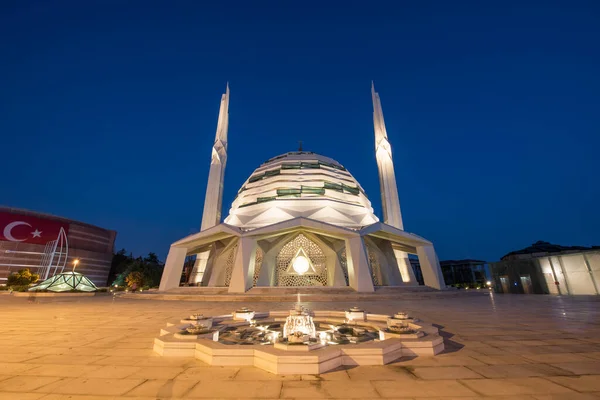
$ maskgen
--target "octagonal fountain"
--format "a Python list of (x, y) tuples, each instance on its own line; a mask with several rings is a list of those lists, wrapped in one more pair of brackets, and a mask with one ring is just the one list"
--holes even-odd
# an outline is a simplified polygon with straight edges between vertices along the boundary
[(425, 355), (434, 356), (444, 349), (443, 340), (436, 327), (402, 313), (393, 315), (371, 314), (357, 307), (344, 311), (312, 311), (301, 307), (299, 303), (292, 311), (258, 312), (244, 307), (229, 314), (211, 317), (195, 314), (182, 320), (168, 323), (154, 343), (154, 351), (163, 356), (187, 356), (197, 358), (211, 365), (245, 366), (250, 365), (278, 374), (319, 374), (343, 365), (383, 365), (405, 356)]

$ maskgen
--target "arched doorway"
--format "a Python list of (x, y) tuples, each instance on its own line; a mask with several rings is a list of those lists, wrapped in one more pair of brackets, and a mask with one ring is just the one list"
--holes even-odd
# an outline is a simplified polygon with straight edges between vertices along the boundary
[[(327, 286), (327, 280), (328, 274), (327, 269), (326, 256), (322, 249), (313, 241), (306, 237), (304, 234), (300, 233), (282, 247), (276, 259), (276, 286), (290, 286), (294, 287), (305, 286)], [(292, 268), (294, 260), (299, 255), (308, 257), (310, 264), (310, 269), (305, 273), (300, 274)]]

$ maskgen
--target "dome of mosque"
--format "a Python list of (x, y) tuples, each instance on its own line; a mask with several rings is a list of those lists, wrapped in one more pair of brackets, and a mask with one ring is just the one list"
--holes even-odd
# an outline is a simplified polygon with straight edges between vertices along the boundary
[(258, 167), (245, 182), (235, 198), (225, 223), (245, 229), (254, 229), (291, 219), (298, 217), (303, 217), (351, 229), (358, 229), (379, 221), (374, 214), (371, 204), (357, 180), (339, 163), (333, 159), (311, 152), (299, 151), (286, 153), (270, 159)]

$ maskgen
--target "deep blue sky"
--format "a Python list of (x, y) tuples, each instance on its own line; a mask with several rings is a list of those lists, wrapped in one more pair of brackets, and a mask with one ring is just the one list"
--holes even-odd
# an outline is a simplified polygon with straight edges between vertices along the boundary
[(441, 259), (470, 257), (492, 260), (541, 239), (567, 245), (600, 245), (599, 183), (600, 159), (600, 1), (392, 1), (388, 2), (134, 1), (12, 1), (0, 3), (0, 147), (3, 167), (0, 204), (43, 211), (92, 223), (118, 231), (117, 245), (138, 254), (154, 251), (164, 258), (171, 242), (199, 229), (220, 96), (229, 80), (231, 89), (229, 147), (223, 208), (225, 216), (237, 189), (258, 165), (270, 157), (296, 149), (300, 139), (307, 149), (329, 156), (346, 166), (366, 190), (378, 215), (381, 211), (374, 144), (370, 82), (373, 78), (381, 97), (394, 156), (405, 229), (433, 240)]

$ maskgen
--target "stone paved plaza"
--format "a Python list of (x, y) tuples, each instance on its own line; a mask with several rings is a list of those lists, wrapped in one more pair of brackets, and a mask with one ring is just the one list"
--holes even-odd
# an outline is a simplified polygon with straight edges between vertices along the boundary
[[(218, 314), (229, 313), (239, 307), (240, 303), (138, 300), (102, 296), (74, 299), (29, 299), (0, 294), (0, 399), (82, 399), (233, 398), (284, 399), (351, 398), (365, 399), (378, 398), (467, 398), (490, 397), (501, 399), (600, 399), (600, 297), (556, 297), (532, 295), (455, 296), (433, 295), (423, 298), (359, 303), (368, 312), (389, 313), (404, 311), (440, 326), (446, 341), (446, 351), (438, 356), (403, 359), (386, 366), (346, 368), (320, 375), (277, 376), (252, 367), (210, 367), (195, 359), (160, 357), (152, 352), (153, 340), (167, 321), (177, 320), (191, 313)], [(256, 310), (283, 310), (291, 308), (293, 303), (243, 303)], [(343, 310), (357, 304), (347, 303), (305, 303), (309, 308)]]

